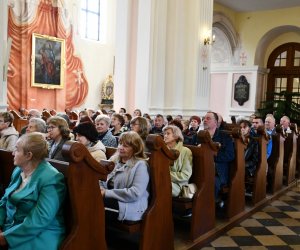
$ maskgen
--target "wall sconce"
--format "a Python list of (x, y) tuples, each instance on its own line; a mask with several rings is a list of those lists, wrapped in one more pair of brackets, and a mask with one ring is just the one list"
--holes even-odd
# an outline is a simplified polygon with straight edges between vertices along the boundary
[(209, 45), (214, 43), (215, 41), (215, 35), (212, 35), (212, 37), (208, 36), (209, 37), (204, 38), (204, 45)]

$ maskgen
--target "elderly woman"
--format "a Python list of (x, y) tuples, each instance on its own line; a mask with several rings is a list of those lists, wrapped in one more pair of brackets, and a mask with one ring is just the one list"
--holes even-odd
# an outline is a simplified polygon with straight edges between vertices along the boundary
[(61, 117), (57, 116), (52, 116), (54, 117), (50, 117), (47, 121), (47, 133), (48, 133), (47, 137), (50, 141), (49, 158), (63, 161), (65, 160), (63, 156), (61, 151), (63, 146), (66, 141), (70, 140), (70, 130), (68, 125), (65, 119)]
[(183, 146), (183, 136), (181, 130), (177, 126), (169, 125), (163, 128), (164, 140), (167, 146), (172, 149), (178, 150), (180, 154), (178, 158), (170, 168), (170, 172), (172, 185), (172, 196), (176, 197), (179, 196), (183, 185), (187, 185), (192, 174), (192, 151), (188, 148)]
[(18, 131), (14, 128), (13, 123), (14, 118), (12, 114), (8, 112), (1, 112), (0, 115), (0, 149), (4, 149), (9, 151), (13, 151), (14, 148), (18, 139), (19, 135)]
[(81, 123), (73, 129), (73, 133), (75, 134), (76, 138), (77, 141), (85, 146), (96, 161), (100, 162), (101, 159), (106, 159), (106, 154), (105, 156), (106, 149), (105, 147), (99, 139), (98, 141), (98, 133), (96, 129), (94, 124), (87, 122), (83, 122), (85, 123)]
[(46, 131), (46, 123), (43, 119), (39, 118), (36, 118), (34, 117), (30, 119), (28, 125), (26, 129), (26, 133), (37, 132), (45, 133)]
[(117, 141), (115, 137), (112, 134), (109, 128), (110, 128), (110, 124), (111, 120), (110, 120), (109, 116), (105, 115), (98, 115), (95, 120), (95, 123), (96, 129), (98, 133), (98, 138), (105, 146), (110, 147), (117, 147)]
[(49, 164), (45, 159), (48, 155), (48, 145), (42, 134), (37, 132), (33, 132), (24, 135), (18, 139), (14, 152), (14, 163), (16, 167), (12, 173), (11, 182), (0, 202), (0, 246), (7, 246), (12, 250), (35, 249), (57, 250), (64, 238), (65, 228), (63, 216), (62, 206), (65, 196), (65, 189), (64, 176)]
[(122, 221), (124, 220), (135, 221), (141, 220), (144, 213), (148, 206), (148, 200), (149, 194), (148, 190), (149, 178), (148, 166), (146, 160), (146, 156), (144, 153), (144, 146), (141, 137), (135, 132), (131, 131), (129, 132), (125, 132), (120, 136), (119, 141), (118, 149), (115, 155), (112, 157), (116, 163), (116, 167), (112, 173), (108, 175), (107, 181), (101, 183), (101, 192), (104, 197), (105, 206), (118, 210), (118, 219)]

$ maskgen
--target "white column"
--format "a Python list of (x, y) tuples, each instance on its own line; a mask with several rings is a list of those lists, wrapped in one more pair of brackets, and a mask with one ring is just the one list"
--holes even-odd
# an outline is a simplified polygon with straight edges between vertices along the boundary
[(131, 0), (117, 0), (116, 5), (117, 8), (116, 13), (116, 25), (115, 61), (114, 89), (114, 108), (127, 107), (128, 105), (128, 98), (127, 94), (128, 88), (128, 65), (129, 67), (128, 60), (129, 60), (128, 49), (130, 45), (130, 14)]
[(0, 109), (1, 111), (6, 110), (7, 106), (7, 82), (5, 78), (4, 80), (4, 66), (6, 62), (7, 50), (7, 37), (8, 13), (8, 9), (7, 0), (4, 0), (0, 1), (0, 42), (1, 40), (0, 47), (0, 90), (1, 88), (0, 95)]
[(137, 18), (138, 22), (137, 31), (137, 44), (136, 61), (135, 84), (135, 107), (141, 109), (143, 113), (148, 112), (149, 101), (150, 81), (151, 77), (150, 72), (150, 59), (151, 37), (151, 15), (152, 11), (151, 6), (151, 0), (141, 0), (138, 4), (138, 13)]
[(209, 109), (210, 95), (210, 69), (211, 45), (204, 45), (204, 39), (208, 36), (212, 36), (211, 31), (212, 33), (213, 9), (213, 0), (199, 0), (200, 4), (199, 13), (200, 13), (199, 20), (199, 52), (198, 63), (197, 86), (195, 106), (199, 109), (204, 113), (205, 111)]

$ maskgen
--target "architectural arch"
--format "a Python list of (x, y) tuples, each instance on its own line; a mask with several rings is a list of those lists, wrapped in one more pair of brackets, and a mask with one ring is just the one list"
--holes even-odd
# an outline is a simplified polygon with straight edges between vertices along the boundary
[(265, 34), (260, 40), (257, 45), (256, 52), (255, 50), (254, 64), (259, 66), (262, 67), (266, 67), (264, 60), (265, 58), (267, 49), (271, 42), (276, 38), (281, 35), (285, 33), (291, 32), (295, 32), (300, 33), (300, 27), (291, 25), (283, 25), (285, 26), (281, 26), (274, 28), (267, 32)]

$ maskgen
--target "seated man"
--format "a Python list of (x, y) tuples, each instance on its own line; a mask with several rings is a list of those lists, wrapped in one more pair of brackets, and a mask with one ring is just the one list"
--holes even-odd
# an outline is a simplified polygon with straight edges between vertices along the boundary
[[(263, 126), (264, 126), (264, 123), (262, 118), (257, 116), (253, 118), (252, 123), (251, 133), (253, 137), (257, 136), (257, 131), (258, 127)], [(270, 138), (267, 144), (267, 160), (271, 154), (272, 148), (272, 142), (271, 138)]]
[(164, 121), (165, 123), (163, 115), (159, 114), (157, 114), (154, 120), (154, 124), (151, 130), (150, 129), (150, 134), (162, 134), (162, 132), (164, 125)]
[(283, 116), (280, 120), (280, 124), (285, 132), (287, 133), (291, 133), (290, 126), (289, 128), (290, 124), (290, 118), (287, 116)]
[[(230, 136), (225, 133), (217, 128), (218, 124), (218, 115), (214, 112), (208, 112), (205, 116), (203, 121), (204, 125), (204, 129), (208, 131), (212, 138), (212, 141), (220, 143), (220, 147), (217, 154), (214, 159), (215, 163), (215, 199), (217, 203), (219, 200), (219, 193), (222, 187), (223, 186), (228, 184), (229, 178), (229, 170), (230, 164), (234, 159), (234, 147), (233, 142)], [(196, 138), (197, 138), (195, 134), (194, 138)], [(194, 143), (197, 140), (194, 139)], [(197, 142), (194, 144), (198, 144)]]

